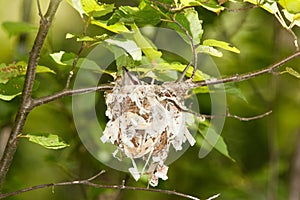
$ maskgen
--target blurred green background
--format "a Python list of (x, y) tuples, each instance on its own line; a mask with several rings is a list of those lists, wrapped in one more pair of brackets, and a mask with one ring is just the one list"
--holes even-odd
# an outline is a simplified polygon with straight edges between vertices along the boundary
[[(228, 200), (242, 199), (247, 200), (262, 200), (289, 199), (291, 178), (296, 176), (292, 170), (296, 150), (299, 146), (300, 124), (300, 80), (287, 74), (276, 76), (267, 75), (236, 84), (247, 98), (248, 103), (236, 97), (228, 95), (228, 106), (232, 114), (248, 117), (261, 114), (269, 110), (273, 110), (272, 114), (264, 118), (247, 122), (243, 122), (236, 119), (227, 118), (222, 134), (228, 146), (231, 156), (235, 159), (235, 163), (214, 150), (202, 160), (198, 158), (199, 147), (192, 147), (179, 159), (170, 165), (167, 181), (160, 181), (158, 188), (174, 190), (199, 197), (204, 199), (218, 193), (222, 195), (217, 199)], [(64, 181), (87, 178), (105, 168), (106, 172), (99, 178), (99, 182), (105, 184), (120, 184), (124, 178), (127, 185), (131, 185), (144, 187), (148, 184), (142, 181), (136, 183), (129, 174), (111, 169), (92, 157), (81, 143), (73, 123), (71, 107), (71, 98), (65, 98), (34, 109), (30, 114), (24, 129), (24, 133), (56, 133), (71, 145), (62, 150), (47, 150), (40, 146), (21, 139), (15, 157), (3, 188), (3, 193), (38, 184)], [(223, 58), (213, 58), (222, 75), (228, 75), (256, 70), (267, 66), (294, 52), (292, 37), (283, 29), (272, 15), (259, 8), (240, 10), (234, 12), (226, 11), (218, 16), (201, 8), (197, 8), (204, 27), (204, 38), (212, 38), (230, 42), (241, 50), (240, 54), (225, 52)], [(137, 191), (97, 189), (83, 186), (65, 186), (38, 190), (15, 196), (8, 199), (102, 199), (183, 199), (178, 197), (163, 194)], [(44, 52), (69, 51), (77, 53), (79, 45), (72, 40), (66, 40), (65, 36), (67, 32), (80, 34), (82, 30), (82, 22), (78, 14), (63, 0), (56, 16), (45, 45)], [(31, 48), (35, 33), (29, 34), (25, 41), (20, 40), (20, 36), (10, 36), (0, 27), (0, 63), (8, 63), (19, 60), (27, 56)], [(8, 21), (25, 21), (28, 13), (30, 23), (38, 25), (38, 13), (35, 1), (26, 0), (12, 1), (2, 1), (0, 3), (0, 23)], [(57, 75), (48, 74), (38, 75), (37, 79), (41, 82), (40, 87), (35, 96), (50, 94), (63, 88), (67, 75), (68, 70), (64, 69)], [(20, 96), (10, 102), (0, 101), (0, 114), (1, 146), (12, 122), (20, 101)], [(300, 59), (296, 59), (285, 65), (293, 67), (299, 71)], [(48, 57), (42, 57), (40, 62), (51, 68), (51, 62)], [(43, 11), (47, 6), (47, 1), (42, 1)], [(115, 1), (119, 4), (126, 4), (126, 1)], [(29, 12), (26, 12), (26, 5), (29, 5)], [(295, 28), (296, 34), (299, 35), (299, 29)]]

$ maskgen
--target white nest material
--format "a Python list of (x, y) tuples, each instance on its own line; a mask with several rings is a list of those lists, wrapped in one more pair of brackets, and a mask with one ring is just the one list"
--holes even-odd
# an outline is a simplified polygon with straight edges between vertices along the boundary
[[(195, 139), (190, 133), (186, 126), (185, 112), (181, 109), (185, 109), (183, 98), (190, 85), (186, 83), (165, 83), (161, 85), (150, 85), (140, 81), (131, 81), (125, 80), (126, 74), (124, 79), (118, 81), (112, 91), (106, 92), (106, 99), (107, 109), (106, 114), (109, 120), (101, 138), (102, 143), (110, 142), (118, 147), (112, 156), (117, 157), (117, 153), (120, 152), (127, 157), (131, 159), (132, 167), (128, 169), (135, 179), (138, 180), (142, 174), (149, 174), (149, 184), (156, 187), (159, 178), (164, 180), (168, 179), (167, 173), (168, 167), (164, 163), (168, 156), (170, 145), (177, 151), (182, 150), (182, 146), (187, 140), (191, 146), (195, 144)], [(137, 159), (142, 159), (144, 162), (143, 169), (139, 170), (135, 161)]]

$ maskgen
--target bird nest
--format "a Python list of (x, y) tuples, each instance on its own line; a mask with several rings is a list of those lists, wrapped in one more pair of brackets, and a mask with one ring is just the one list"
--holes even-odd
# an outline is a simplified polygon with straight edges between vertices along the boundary
[[(112, 90), (105, 93), (107, 109), (106, 114), (109, 120), (101, 138), (102, 143), (111, 143), (115, 145), (116, 149), (113, 156), (119, 159), (126, 157), (131, 160), (132, 166), (128, 169), (136, 181), (139, 180), (142, 174), (149, 174), (149, 184), (156, 187), (159, 178), (165, 180), (169, 177), (167, 175), (168, 167), (165, 163), (170, 151), (171, 146), (177, 151), (183, 150), (183, 144), (187, 142), (191, 145), (195, 145), (195, 140), (189, 131), (186, 125), (186, 115), (184, 101), (184, 97), (190, 87), (187, 82), (182, 82), (178, 83), (172, 82), (167, 82), (160, 85), (154, 84), (148, 84), (137, 79), (133, 76), (126, 72), (124, 76), (116, 82), (116, 84)], [(136, 162), (137, 158), (145, 162), (140, 170)], [(123, 155), (118, 157), (119, 154)]]

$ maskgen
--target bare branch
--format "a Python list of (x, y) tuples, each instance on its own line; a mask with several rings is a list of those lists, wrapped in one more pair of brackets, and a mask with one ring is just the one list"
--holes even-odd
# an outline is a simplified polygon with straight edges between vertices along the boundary
[(78, 185), (84, 185), (96, 188), (116, 189), (123, 190), (127, 190), (144, 191), (151, 192), (160, 193), (178, 196), (188, 199), (196, 200), (200, 200), (199, 198), (189, 195), (174, 191), (175, 190), (168, 190), (149, 188), (145, 188), (129, 186), (126, 186), (124, 181), (119, 185), (107, 185), (99, 184), (91, 182), (97, 178), (105, 172), (103, 169), (102, 171), (95, 175), (87, 179), (82, 180), (78, 180), (66, 182), (54, 183), (43, 184), (30, 187), (15, 191), (10, 193), (0, 194), (0, 199), (1, 199), (13, 196), (27, 192), (44, 188), (54, 187), (57, 186)]
[[(47, 34), (53, 19), (61, 0), (51, 0), (49, 4), (47, 12), (44, 17), (41, 17), (39, 29), (36, 37), (31, 51), (29, 57), (28, 65), (24, 84), (20, 106), (17, 113), (16, 117), (9, 140), (7, 144), (2, 158), (0, 162), (0, 188), (1, 188), (7, 173), (17, 147), (18, 139), (17, 141), (17, 136), (21, 133), (28, 114), (30, 111), (32, 99), (31, 96), (36, 72), (36, 68), (39, 60), (41, 49), (44, 43)], [(40, 7), (39, 5), (39, 13), (40, 11)]]
[(80, 94), (84, 94), (93, 92), (109, 90), (113, 88), (113, 87), (112, 83), (111, 85), (107, 84), (109, 85), (102, 85), (94, 87), (78, 89), (70, 89), (64, 90), (55, 94), (44, 97), (39, 98), (32, 100), (31, 107), (32, 108), (45, 104), (50, 102), (64, 97), (69, 96)]
[(230, 114), (232, 113), (227, 112), (227, 115), (225, 116), (237, 119), (241, 121), (250, 121), (262, 118), (271, 114), (272, 112), (272, 110), (271, 110), (267, 112), (262, 114), (251, 117), (242, 117), (235, 115)]
[[(77, 54), (73, 61), (71, 71), (70, 69), (69, 75), (66, 82), (65, 90), (68, 89), (69, 89), (70, 83), (72, 78), (74, 74), (74, 71), (79, 60), (80, 56), (82, 53), (84, 49), (86, 49), (87, 45), (86, 47), (86, 42), (82, 41), (84, 42), (81, 42), (81, 44), (80, 48), (77, 53)], [(84, 17), (82, 17), (82, 18), (85, 23), (84, 27), (83, 28), (83, 36), (86, 36), (88, 25), (89, 27), (90, 22), (90, 18), (86, 21), (85, 22)]]
[(194, 83), (193, 87), (199, 87), (203, 86), (214, 85), (223, 83), (234, 82), (239, 82), (247, 80), (264, 74), (269, 73), (273, 73), (275, 69), (292, 60), (299, 56), (300, 56), (300, 51), (297, 51), (293, 53), (293, 54), (266, 68), (265, 68), (255, 71), (242, 74), (238, 74), (231, 76), (223, 78), (218, 78), (220, 79), (214, 78)]

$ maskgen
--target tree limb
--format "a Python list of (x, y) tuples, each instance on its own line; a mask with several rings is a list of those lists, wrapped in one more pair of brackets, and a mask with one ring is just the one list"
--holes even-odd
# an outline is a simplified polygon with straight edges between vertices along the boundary
[(196, 200), (200, 200), (199, 198), (189, 195), (178, 192), (174, 190), (167, 190), (151, 188), (146, 188), (130, 186), (126, 186), (124, 182), (122, 184), (118, 185), (107, 185), (99, 184), (91, 182), (97, 178), (105, 172), (103, 169), (102, 171), (95, 175), (87, 179), (82, 180), (78, 180), (66, 182), (54, 183), (43, 184), (30, 187), (19, 190), (9, 193), (4, 194), (0, 194), (0, 199), (1, 199), (13, 196), (27, 192), (44, 188), (54, 187), (57, 186), (78, 185), (84, 185), (96, 188), (116, 189), (123, 190), (127, 190), (146, 191), (151, 192), (160, 193), (178, 196), (188, 199)]
[(198, 87), (212, 85), (224, 83), (233, 82), (239, 82), (247, 80), (267, 73), (272, 73), (274, 70), (275, 69), (292, 60), (299, 56), (300, 56), (300, 51), (296, 51), (291, 55), (283, 59), (276, 63), (275, 63), (268, 67), (255, 71), (242, 74), (238, 74), (223, 78), (218, 79), (214, 78), (198, 82), (193, 84), (193, 87)]
[(79, 94), (91, 93), (92, 92), (103, 91), (113, 89), (113, 85), (112, 84), (108, 85), (102, 85), (94, 87), (77, 89), (67, 89), (57, 93), (48, 96), (35, 99), (32, 100), (31, 107), (32, 108), (48, 103), (55, 100), (59, 99), (63, 97), (76, 95)]
[(28, 114), (30, 111), (32, 100), (31, 96), (36, 72), (36, 68), (39, 60), (41, 49), (44, 43), (47, 34), (53, 19), (61, 0), (50, 0), (47, 12), (43, 17), (41, 12), (39, 13), (42, 17), (41, 17), (39, 29), (36, 37), (31, 51), (29, 55), (29, 59), (28, 64), (21, 100), (20, 106), (17, 113), (10, 137), (5, 149), (4, 154), (0, 162), (0, 189), (2, 186), (5, 178), (11, 163), (16, 150), (18, 141), (17, 136), (21, 133)]
[[(216, 79), (218, 78), (214, 78), (198, 82), (192, 83), (191, 82), (192, 86), (191, 89), (193, 88), (211, 85), (222, 84), (220, 83), (239, 82), (243, 81), (268, 73), (272, 73), (275, 69), (292, 60), (299, 56), (300, 56), (300, 51), (296, 51), (298, 52), (295, 52), (291, 55), (283, 59), (278, 62), (273, 64), (266, 68), (261, 69), (256, 71), (244, 73), (245, 74), (238, 74), (222, 78)], [(55, 94), (40, 98), (32, 100), (31, 107), (32, 108), (36, 107), (37, 106), (45, 104), (63, 97), (82, 94), (99, 91), (109, 90), (113, 88), (113, 84), (106, 84), (108, 85), (103, 85), (92, 87), (72, 90), (70, 89), (64, 90)], [(271, 113), (267, 112), (266, 115), (270, 114)], [(230, 116), (231, 117), (237, 118), (238, 117)], [(244, 121), (248, 121), (246, 120), (241, 120)], [(265, 116), (264, 113), (263, 116)]]

